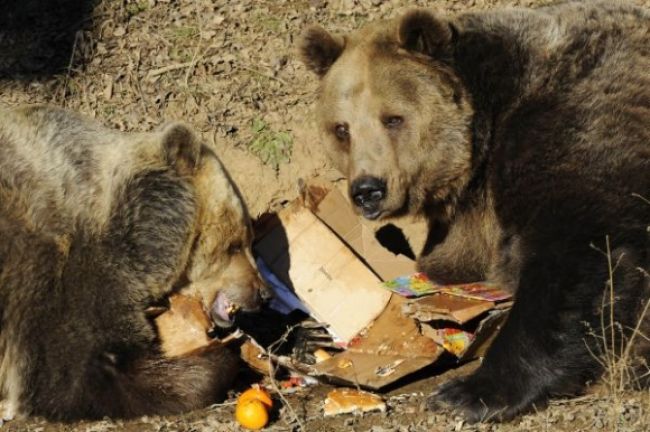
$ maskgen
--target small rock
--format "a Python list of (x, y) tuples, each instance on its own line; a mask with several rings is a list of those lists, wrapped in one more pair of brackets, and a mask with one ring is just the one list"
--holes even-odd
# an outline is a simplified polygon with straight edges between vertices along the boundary
[(118, 37), (124, 36), (126, 33), (125, 27), (119, 26), (115, 28), (115, 29), (113, 32), (113, 36)]
[(325, 0), (309, 0), (309, 6), (315, 9), (321, 9), (327, 6), (327, 1)]
[(404, 412), (408, 414), (415, 414), (417, 410), (416, 407), (410, 406), (408, 406), (404, 408)]

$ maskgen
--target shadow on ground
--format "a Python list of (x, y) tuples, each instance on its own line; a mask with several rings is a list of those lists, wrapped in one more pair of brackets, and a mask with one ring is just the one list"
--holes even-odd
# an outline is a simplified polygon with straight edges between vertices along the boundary
[(63, 71), (70, 67), (78, 66), (82, 58), (76, 58), (73, 54), (76, 39), (79, 31), (90, 26), (92, 10), (97, 0), (0, 0), (0, 79), (13, 79), (28, 80), (49, 76)]

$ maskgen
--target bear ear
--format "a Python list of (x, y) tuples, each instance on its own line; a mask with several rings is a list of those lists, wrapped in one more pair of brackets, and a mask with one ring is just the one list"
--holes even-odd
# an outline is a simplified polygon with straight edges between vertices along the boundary
[(162, 129), (162, 146), (165, 158), (168, 165), (175, 168), (181, 176), (192, 175), (196, 170), (200, 161), (201, 143), (192, 130), (187, 125), (177, 122), (166, 124)]
[(399, 20), (398, 27), (398, 39), (400, 46), (406, 50), (426, 55), (432, 57), (438, 57), (447, 53), (451, 44), (453, 36), (453, 30), (449, 23), (435, 15), (432, 11), (424, 9), (415, 9), (408, 12)]
[(303, 35), (300, 42), (300, 52), (303, 62), (309, 70), (313, 71), (320, 77), (324, 76), (335, 61), (336, 61), (343, 51), (345, 43), (342, 37), (332, 35), (320, 26), (315, 25), (308, 28)]

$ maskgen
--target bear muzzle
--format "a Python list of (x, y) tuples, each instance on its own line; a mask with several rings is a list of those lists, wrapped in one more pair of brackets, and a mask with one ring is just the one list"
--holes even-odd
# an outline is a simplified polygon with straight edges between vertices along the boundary
[(256, 312), (273, 297), (273, 292), (261, 279), (258, 274), (255, 277), (239, 280), (219, 290), (213, 303), (210, 312), (210, 316), (214, 323), (223, 328), (228, 328), (233, 325), (236, 317), (239, 313)]

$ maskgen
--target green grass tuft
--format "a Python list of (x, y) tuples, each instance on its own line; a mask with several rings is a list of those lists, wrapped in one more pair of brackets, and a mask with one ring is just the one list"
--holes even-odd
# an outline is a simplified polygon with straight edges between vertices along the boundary
[(277, 171), (281, 163), (288, 163), (290, 159), (293, 145), (293, 138), (288, 132), (284, 131), (279, 132), (272, 130), (264, 120), (256, 117), (252, 122), (251, 129), (255, 137), (248, 146), (249, 151), (261, 159), (264, 164), (272, 166)]
[(129, 2), (126, 6), (126, 10), (129, 16), (131, 17), (136, 15), (147, 10), (149, 7), (148, 2), (140, 0), (142, 1), (137, 1)]

